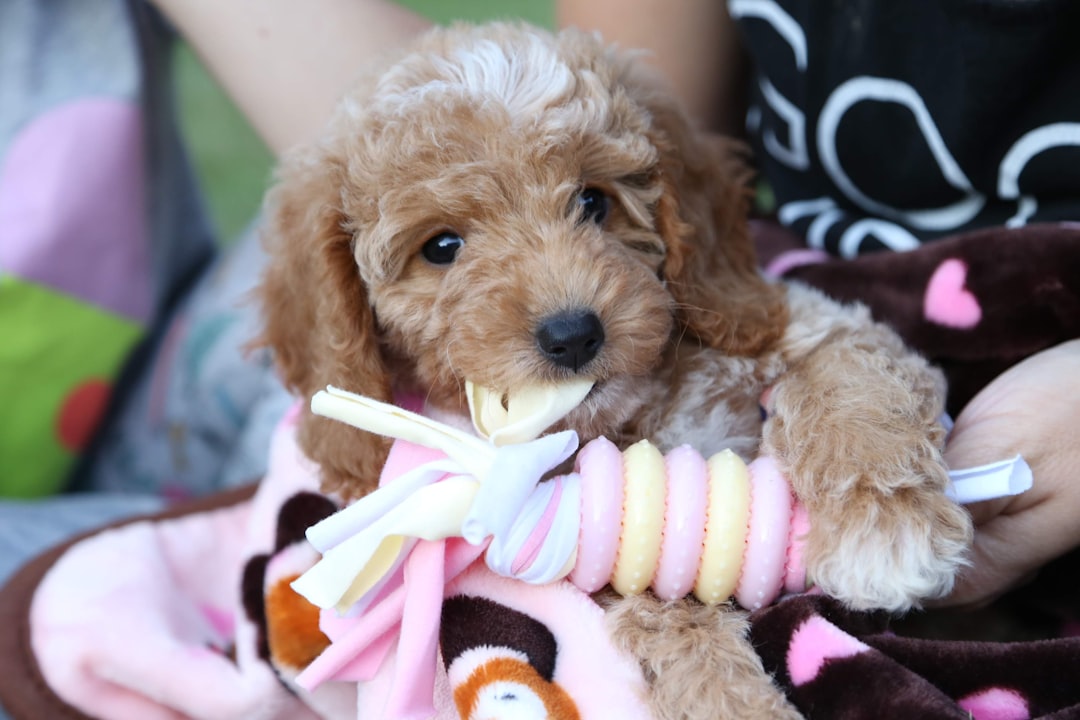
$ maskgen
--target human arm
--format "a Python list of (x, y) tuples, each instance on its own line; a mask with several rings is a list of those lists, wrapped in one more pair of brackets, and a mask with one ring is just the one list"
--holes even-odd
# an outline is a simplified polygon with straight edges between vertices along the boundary
[(955, 590), (943, 605), (982, 605), (1026, 580), (1044, 564), (1080, 545), (1080, 411), (1080, 340), (1073, 340), (1042, 352), (1009, 369), (978, 394), (959, 415), (946, 450), (946, 459), (951, 467), (970, 467), (1021, 454), (1031, 467), (1035, 485), (1021, 495), (969, 505), (976, 527), (971, 567), (962, 572)]
[(628, 48), (638, 48), (650, 51), (649, 58), (670, 81), (692, 115), (707, 129), (734, 135), (742, 134), (745, 112), (744, 85), (746, 64), (734, 21), (729, 17), (724, 3), (716, 0), (683, 0), (675, 4), (658, 0), (556, 0), (556, 17), (560, 27), (572, 26), (599, 31), (606, 41)]
[(316, 135), (364, 62), (396, 47), (431, 25), (427, 20), (387, 0), (316, 0), (312, 3), (287, 0), (152, 0), (188, 41), (273, 152), (279, 153)]

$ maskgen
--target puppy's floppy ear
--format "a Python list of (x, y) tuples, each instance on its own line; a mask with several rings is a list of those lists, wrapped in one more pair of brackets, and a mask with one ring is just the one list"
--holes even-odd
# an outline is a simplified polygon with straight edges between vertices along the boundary
[(285, 385), (300, 396), (305, 405), (299, 428), (299, 443), (306, 454), (321, 465), (323, 490), (353, 499), (374, 490), (388, 451), (389, 441), (338, 422), (312, 415), (307, 402), (314, 393), (330, 384), (386, 402), (391, 400), (389, 376), (380, 351), (374, 317), (352, 251), (352, 234), (344, 227), (340, 190), (345, 177), (341, 161), (322, 149), (317, 156), (295, 156), (286, 160), (279, 171), (279, 181), (268, 197), (264, 240), (271, 258), (259, 292), (266, 323), (260, 343), (271, 347)]
[(677, 305), (677, 316), (691, 336), (732, 356), (756, 356), (780, 338), (787, 323), (786, 296), (781, 287), (768, 282), (759, 274), (747, 221), (752, 193), (747, 184), (751, 175), (738, 143), (695, 131), (675, 103), (661, 98), (649, 105), (653, 118), (653, 141), (659, 152), (662, 194), (657, 207), (657, 228), (668, 249), (663, 273)]

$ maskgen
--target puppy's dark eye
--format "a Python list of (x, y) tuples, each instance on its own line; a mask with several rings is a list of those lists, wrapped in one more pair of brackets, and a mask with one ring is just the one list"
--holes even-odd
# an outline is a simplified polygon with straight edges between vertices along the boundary
[(427, 241), (422, 248), (422, 255), (431, 264), (442, 265), (453, 263), (459, 250), (464, 244), (464, 240), (459, 236), (451, 232), (442, 232)]
[(602, 191), (595, 188), (585, 188), (578, 196), (578, 204), (580, 211), (581, 222), (592, 222), (599, 225), (603, 223), (607, 216), (609, 208), (609, 199)]

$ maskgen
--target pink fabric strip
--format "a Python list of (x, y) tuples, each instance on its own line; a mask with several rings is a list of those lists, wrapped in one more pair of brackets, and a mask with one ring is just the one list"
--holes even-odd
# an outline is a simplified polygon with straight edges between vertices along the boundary
[[(330, 680), (357, 680), (348, 671), (363, 668), (370, 672), (369, 652), (377, 654), (380, 662), (387, 649), (382, 641), (386, 633), (400, 625), (397, 659), (387, 709), (388, 717), (407, 719), (430, 717), (433, 713), (435, 655), (442, 603), (446, 586), (483, 555), (487, 545), (474, 546), (458, 538), (438, 542), (420, 541), (410, 555), (403, 583), (390, 590), (380, 602), (374, 604), (362, 615), (355, 618), (341, 618), (335, 623), (342, 632), (332, 639), (332, 644), (296, 678), (296, 683), (309, 691)], [(441, 568), (434, 565), (441, 560)]]
[(372, 608), (350, 628), (337, 638), (306, 668), (297, 676), (296, 681), (299, 686), (311, 692), (323, 683), (337, 678), (337, 674), (349, 665), (371, 645), (400, 622), (404, 605), (404, 586), (399, 586), (382, 602)]
[(445, 576), (447, 546), (445, 542), (420, 542), (405, 562), (405, 585), (407, 589), (398, 644), (398, 657), (384, 715), (388, 720), (424, 720), (435, 714), (433, 692), (438, 654), (438, 641), (442, 602), (447, 580)]
[[(354, 658), (339, 670), (335, 677), (342, 681), (367, 682), (375, 678), (379, 670), (392, 650), (396, 647), (398, 636), (400, 632), (400, 625), (396, 624), (381, 636), (368, 645), (362, 653)], [(322, 612), (336, 614), (333, 610)]]
[(771, 278), (777, 279), (782, 277), (788, 272), (795, 268), (808, 265), (823, 263), (829, 259), (829, 255), (823, 251), (815, 249), (798, 249), (784, 252), (773, 258), (763, 270), (764, 274)]
[(555, 483), (553, 492), (540, 519), (515, 557), (511, 567), (512, 573), (516, 576), (531, 565), (538, 555), (542, 546), (550, 531), (562, 498), (564, 478), (559, 476), (550, 481)]

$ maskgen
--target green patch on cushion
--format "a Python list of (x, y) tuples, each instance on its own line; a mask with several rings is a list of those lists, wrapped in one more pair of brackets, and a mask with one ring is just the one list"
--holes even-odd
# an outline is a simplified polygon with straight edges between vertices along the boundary
[(137, 324), (44, 287), (9, 276), (0, 276), (0, 449), (0, 496), (34, 497), (60, 491), (70, 467), (92, 436), (104, 411), (115, 376), (132, 347), (142, 334), (142, 328)]

